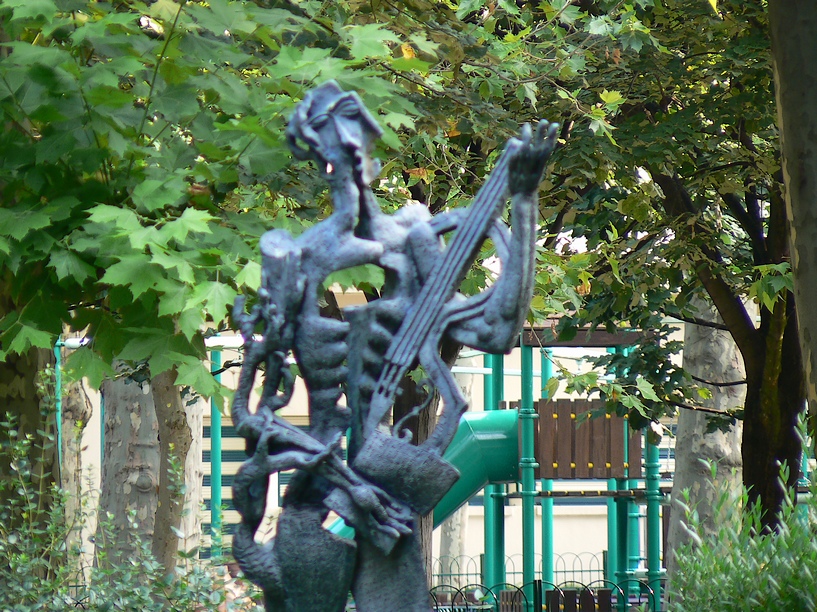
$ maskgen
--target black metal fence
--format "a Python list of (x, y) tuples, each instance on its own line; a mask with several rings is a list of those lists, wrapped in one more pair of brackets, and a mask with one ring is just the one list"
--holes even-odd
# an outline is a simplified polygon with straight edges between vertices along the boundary
[(616, 584), (605, 580), (597, 580), (587, 584), (572, 581), (558, 585), (537, 580), (522, 586), (507, 583), (490, 587), (476, 583), (460, 586), (440, 584), (430, 590), (433, 612), (529, 612), (533, 611), (560, 612), (631, 612), (635, 611), (654, 612), (660, 609), (660, 593), (655, 593), (651, 587), (643, 581), (631, 580)]
[[(557, 584), (573, 583), (578, 584), (589, 584), (605, 578), (603, 553), (583, 553), (567, 553), (554, 555), (554, 579)], [(482, 579), (482, 556), (462, 556), (443, 556), (433, 559), (431, 585), (453, 585), (460, 587), (467, 584), (480, 583)], [(505, 561), (505, 574), (507, 582), (518, 585), (522, 583), (522, 555), (509, 555)], [(541, 555), (536, 555), (537, 574), (542, 577), (542, 564)]]

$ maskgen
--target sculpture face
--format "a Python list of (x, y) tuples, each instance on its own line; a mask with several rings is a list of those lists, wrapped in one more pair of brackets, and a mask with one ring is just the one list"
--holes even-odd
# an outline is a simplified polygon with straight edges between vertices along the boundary
[[(290, 146), (295, 156), (301, 159), (312, 158), (329, 178), (347, 170), (354, 172), (356, 177), (365, 184), (371, 183), (379, 171), (378, 163), (370, 155), (374, 141), (381, 135), (382, 130), (354, 92), (343, 92), (331, 81), (310, 92), (298, 106), (287, 131)], [(308, 152), (299, 146), (299, 139), (309, 146)]]

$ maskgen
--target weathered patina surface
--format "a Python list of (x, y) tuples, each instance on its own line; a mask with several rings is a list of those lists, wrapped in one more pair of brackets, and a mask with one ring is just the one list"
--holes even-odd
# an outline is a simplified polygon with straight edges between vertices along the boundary
[[(444, 334), (467, 346), (492, 353), (509, 351), (521, 327), (532, 295), (538, 188), (546, 160), (556, 143), (556, 125), (541, 122), (535, 132), (525, 125), (519, 138), (511, 139), (487, 182), (470, 208), (432, 217), (423, 205), (409, 205), (392, 214), (383, 213), (369, 185), (379, 172), (370, 150), (381, 129), (356, 95), (329, 82), (308, 93), (290, 121), (287, 137), (296, 158), (313, 160), (331, 187), (333, 214), (296, 238), (281, 230), (270, 231), (261, 239), (262, 277), (258, 303), (246, 314), (242, 300), (234, 308), (245, 342), (245, 358), (231, 415), (239, 433), (247, 440), (248, 458), (236, 477), (233, 496), (242, 520), (235, 534), (234, 554), (246, 575), (263, 589), (268, 611), (342, 612), (350, 590), (360, 612), (429, 611), (427, 585), (416, 527), (418, 516), (428, 513), (459, 477), (455, 469), (441, 458), (468, 406), (438, 352)], [(391, 424), (391, 408), (400, 379), (419, 362), (444, 403), (436, 428), (421, 446), (413, 446), (401, 423)], [(380, 300), (346, 310), (344, 322), (320, 316), (321, 285), (332, 272), (364, 264), (381, 266), (386, 279)], [(456, 291), (484, 239), (493, 240), (503, 269), (493, 284), (480, 295), (465, 297)], [(274, 540), (262, 545), (253, 539), (264, 515), (269, 477), (275, 471), (297, 469), (287, 490)], [(306, 432), (292, 426), (275, 413), (290, 402), (294, 381), (286, 358), (294, 355), (308, 392), (310, 426)], [(356, 529), (354, 541), (328, 532), (322, 524), (331, 510)], [(265, 374), (263, 392), (256, 410), (249, 410), (250, 390), (263, 363)], [(512, 232), (498, 219), (509, 195), (511, 199)], [(349, 429), (348, 460), (341, 458), (341, 436)], [(446, 245), (441, 236), (450, 233), (452, 237)]]

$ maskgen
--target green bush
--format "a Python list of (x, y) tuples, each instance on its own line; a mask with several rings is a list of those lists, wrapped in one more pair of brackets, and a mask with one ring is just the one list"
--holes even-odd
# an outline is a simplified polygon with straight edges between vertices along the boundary
[[(678, 568), (669, 585), (670, 612), (728, 612), (732, 611), (809, 612), (817, 609), (817, 489), (812, 481), (807, 497), (795, 505), (795, 492), (791, 492), (783, 509), (779, 530), (761, 535), (760, 507), (755, 506), (743, 511), (740, 520), (722, 521), (713, 533), (705, 533), (694, 510), (686, 507), (686, 525), (690, 535), (690, 542), (676, 550)], [(744, 491), (721, 491), (716, 504), (717, 516), (727, 516), (748, 507), (748, 494)]]
[[(121, 560), (112, 543), (123, 540), (114, 530), (112, 517), (100, 517), (100, 527), (95, 538), (95, 555), (93, 567), (83, 569), (79, 547), (69, 545), (71, 532), (88, 522), (92, 512), (85, 502), (75, 522), (70, 525), (66, 520), (66, 494), (55, 487), (46, 488), (47, 470), (41, 458), (49, 456), (33, 446), (31, 438), (18, 437), (14, 418), (8, 415), (0, 424), (0, 464), (11, 466), (7, 474), (0, 474), (0, 557), (0, 612), (19, 612), (81, 609), (99, 611), (133, 611), (226, 612), (253, 609), (255, 589), (241, 580), (235, 581), (228, 573), (223, 559), (200, 561), (195, 553), (181, 554), (175, 571), (168, 575), (150, 552), (150, 543), (141, 536), (134, 516), (130, 515), (128, 541), (132, 552)], [(228, 588), (239, 595), (227, 599)]]

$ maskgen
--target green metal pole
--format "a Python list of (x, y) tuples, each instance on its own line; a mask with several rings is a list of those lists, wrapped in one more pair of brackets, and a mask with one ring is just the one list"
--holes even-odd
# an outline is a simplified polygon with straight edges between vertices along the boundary
[[(493, 526), (496, 551), (494, 558), (496, 564), (494, 570), (499, 585), (506, 582), (505, 555), (505, 512), (506, 484), (497, 484), (492, 495), (492, 504), (494, 508), (494, 522)], [(498, 404), (505, 400), (504, 387), (504, 354), (494, 354), (492, 379), (494, 390), (495, 403), (494, 408), (498, 410)]]
[[(641, 554), (641, 533), (640, 528), (641, 510), (639, 506), (632, 497), (627, 497), (627, 503), (628, 525), (628, 562), (627, 569), (629, 578), (634, 578), (636, 570), (638, 569), (643, 558)], [(630, 435), (634, 433), (629, 426), (629, 421), (625, 421), (624, 452), (625, 462), (628, 466), (631, 460), (629, 449), (629, 443)], [(636, 480), (630, 478), (629, 466), (626, 472), (629, 479), (628, 483), (628, 488), (634, 489), (637, 485)], [(628, 355), (631, 351), (631, 347), (619, 347), (618, 351), (624, 355)], [(634, 434), (642, 436), (642, 441), (644, 438), (643, 433), (639, 431)]]
[[(807, 440), (803, 440), (802, 443), (801, 456), (800, 473), (797, 483), (797, 488), (808, 487), (810, 483), (809, 468), (809, 448)], [(795, 509), (796, 510), (796, 514), (801, 520), (806, 521), (808, 520), (809, 510), (807, 504), (801, 503), (800, 504), (799, 499)]]
[(656, 612), (660, 612), (661, 603), (660, 580), (661, 573), (660, 554), (660, 537), (661, 533), (660, 510), (661, 495), (659, 473), (659, 450), (657, 445), (646, 440), (646, 460), (645, 464), (646, 480), (647, 522), (647, 576), (648, 582), (655, 595)]
[[(220, 557), (222, 553), (221, 545), (222, 540), (222, 417), (218, 402), (212, 397), (210, 402), (211, 412), (211, 426), (210, 430), (211, 452), (211, 491), (210, 504), (211, 526), (211, 557)], [(220, 371), (222, 362), (220, 350), (211, 350), (211, 367), (214, 372)], [(218, 382), (221, 378), (220, 373), (215, 373), (214, 377)]]
[(535, 470), (538, 466), (535, 456), (534, 444), (535, 430), (535, 421), (538, 417), (534, 409), (533, 400), (533, 347), (524, 345), (521, 341), (521, 381), (522, 393), (520, 411), (521, 437), (521, 456), (519, 461), (522, 484), (521, 494), (522, 498), (523, 562), (523, 581), (528, 609), (532, 611), (533, 591), (533, 583), (535, 577), (535, 502), (537, 494), (535, 484)]
[[(619, 495), (616, 499), (617, 508), (616, 513), (617, 558), (616, 563), (616, 581), (620, 586), (623, 592), (623, 600), (619, 602), (619, 610), (624, 611), (629, 595), (629, 586), (626, 581), (630, 578), (628, 570), (628, 540), (629, 530), (628, 499)], [(628, 478), (618, 478), (616, 481), (616, 490), (620, 492), (629, 490)]]
[(104, 465), (104, 456), (105, 434), (105, 398), (100, 388), (100, 465)]
[[(634, 578), (636, 570), (639, 568), (642, 558), (640, 545), (641, 541), (640, 525), (641, 513), (640, 507), (631, 496), (627, 498), (628, 534), (628, 560), (627, 569), (629, 578)], [(635, 489), (637, 484), (635, 479), (628, 479), (628, 488)], [(630, 433), (628, 426), (625, 436), (625, 450), (628, 449), (629, 432)], [(629, 451), (625, 451), (626, 460), (629, 464)], [(640, 431), (634, 435), (642, 435)]]
[(62, 349), (64, 343), (60, 337), (54, 346), (55, 364), (55, 415), (57, 438), (58, 467), (61, 474), (62, 465), (62, 448), (63, 438), (62, 415)]
[[(618, 522), (617, 517), (618, 503), (616, 497), (610, 496), (607, 500), (607, 538), (608, 542), (607, 551), (607, 556), (606, 579), (611, 582), (616, 582), (618, 566), (618, 543), (617, 530)], [(610, 478), (608, 481), (608, 491), (614, 492), (618, 490), (618, 484), (616, 478)]]
[[(541, 497), (542, 511), (542, 581), (554, 584), (554, 522), (553, 499), (549, 497)], [(541, 399), (550, 399), (546, 387), (547, 381), (553, 376), (552, 351), (541, 348)], [(542, 478), (541, 483), (543, 492), (553, 492), (553, 479)]]
[[(495, 558), (497, 551), (497, 545), (494, 528), (495, 520), (495, 507), (492, 501), (497, 485), (489, 484), (484, 488), (483, 495), (484, 525), (484, 550), (483, 583), (488, 586), (493, 586), (500, 583), (496, 571), (497, 564)], [(484, 411), (494, 411), (497, 407), (498, 401), (495, 395), (495, 387), (493, 382), (494, 372), (494, 355), (485, 354), (483, 358), (484, 367), (491, 369), (491, 374), (484, 375)]]

